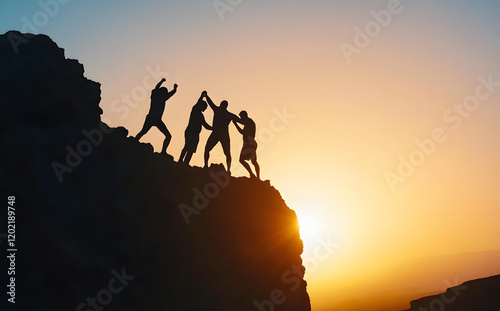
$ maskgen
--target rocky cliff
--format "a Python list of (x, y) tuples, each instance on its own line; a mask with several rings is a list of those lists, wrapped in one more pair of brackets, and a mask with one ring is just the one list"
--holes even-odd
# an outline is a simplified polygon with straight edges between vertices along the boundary
[[(0, 36), (0, 125), (2, 146), (0, 180), (2, 200), (15, 196), (15, 293), (15, 310), (293, 310), (311, 310), (301, 258), (303, 246), (299, 235), (296, 213), (287, 206), (277, 190), (267, 182), (227, 176), (221, 166), (216, 165), (206, 169), (184, 166), (153, 152), (152, 145), (139, 143), (129, 136), (125, 128), (110, 128), (100, 120), (100, 84), (84, 78), (84, 67), (75, 60), (65, 59), (64, 52), (48, 36), (9, 32)], [(1, 229), (7, 233), (6, 222), (2, 220)]]

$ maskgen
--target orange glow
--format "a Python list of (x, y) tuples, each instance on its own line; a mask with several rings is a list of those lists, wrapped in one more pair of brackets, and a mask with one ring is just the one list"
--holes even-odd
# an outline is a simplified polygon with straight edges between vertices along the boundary
[[(132, 96), (133, 88), (142, 86), (150, 73), (145, 68), (158, 68), (165, 73), (167, 88), (179, 83), (178, 93), (168, 101), (163, 119), (173, 136), (168, 152), (177, 160), (184, 143), (184, 133), (191, 108), (205, 89), (217, 104), (224, 99), (229, 101), (229, 110), (235, 113), (245, 109), (257, 125), (258, 156), (263, 180), (268, 179), (279, 190), (289, 207), (297, 211), (305, 248), (302, 257), (307, 264), (306, 278), (314, 310), (369, 310), (390, 305), (394, 310), (407, 308), (410, 300), (445, 288), (444, 280), (467, 280), (500, 273), (500, 225), (499, 193), (500, 155), (498, 116), (500, 112), (500, 92), (495, 92), (456, 129), (443, 119), (443, 113), (474, 93), (480, 75), (494, 74), (495, 80), (500, 80), (497, 57), (500, 52), (487, 31), (476, 28), (487, 22), (463, 24), (475, 10), (464, 12), (437, 3), (408, 2), (403, 13), (348, 64), (338, 46), (342, 41), (352, 42), (355, 27), (364, 25), (370, 18), (370, 10), (379, 9), (373, 2), (329, 1), (275, 3), (260, 7), (256, 2), (246, 1), (221, 22), (209, 7), (199, 16), (191, 6), (187, 26), (177, 19), (168, 27), (141, 22), (132, 33), (115, 26), (110, 31), (98, 30), (100, 58), (92, 58), (93, 51), (67, 48), (68, 57), (80, 59), (85, 65), (88, 77), (102, 83), (103, 117), (113, 126), (125, 126), (133, 136), (139, 131), (149, 108), (149, 94), (132, 106), (123, 105), (122, 96)], [(383, 175), (388, 171), (396, 173), (400, 164), (399, 157), (407, 158), (417, 147), (414, 141), (427, 139), (435, 128), (442, 128), (448, 138), (392, 191)], [(247, 174), (237, 161), (242, 144), (241, 136), (230, 126), (234, 174), (239, 176)], [(203, 149), (209, 132), (203, 130), (191, 164), (203, 166)], [(159, 151), (164, 136), (154, 128), (140, 140), (151, 143)], [(211, 163), (225, 163), (220, 145), (211, 152)], [(332, 252), (317, 249), (329, 239), (337, 244)], [(140, 38), (138, 45), (116, 46), (117, 42), (130, 42), (129, 36)], [(204, 115), (212, 123), (212, 114), (209, 108)], [(168, 19), (158, 15), (155, 19), (166, 23)]]
[[(485, 161), (500, 164), (476, 145), (493, 125), (488, 119), (492, 107), (486, 107), (469, 120), (460, 131), (452, 130), (442, 119), (442, 112), (474, 90), (475, 82), (456, 80), (453, 65), (435, 73), (432, 65), (409, 59), (395, 67), (388, 58), (379, 59), (370, 71), (358, 71), (358, 65), (322, 68), (313, 61), (296, 65), (300, 75), (286, 75), (290, 62), (278, 58), (287, 49), (275, 47), (264, 57), (246, 55), (245, 47), (230, 46), (228, 64), (214, 71), (209, 63), (193, 61), (202, 56), (197, 53), (179, 55), (166, 84), (179, 83), (179, 93), (168, 102), (164, 119), (174, 137), (168, 151), (177, 158), (183, 144), (183, 133), (190, 110), (202, 90), (206, 89), (218, 104), (223, 98), (229, 100), (229, 109), (236, 113), (245, 109), (256, 122), (259, 130), (269, 130), (278, 110), (295, 115), (287, 124), (279, 124), (280, 131), (272, 131), (272, 136), (260, 137), (258, 153), (264, 179), (270, 179), (280, 192), (289, 206), (297, 211), (305, 247), (303, 258), (313, 258), (318, 238), (332, 236), (340, 245), (326, 260), (316, 262), (305, 272), (313, 308), (343, 310), (369, 309), (375, 303), (387, 305), (386, 295), (400, 297), (390, 303), (395, 309), (408, 307), (409, 300), (445, 289), (444, 280), (457, 278), (461, 281), (500, 273), (499, 261), (491, 261), (493, 254), (486, 254), (484, 260), (473, 258), (457, 262), (453, 266), (444, 261), (414, 265), (415, 258), (498, 250), (500, 230), (496, 223), (500, 216), (498, 196), (493, 186), (496, 175), (489, 170), (494, 164), (484, 167), (476, 165)], [(399, 156), (407, 156), (415, 147), (414, 139), (426, 139), (435, 127), (445, 128), (448, 139), (393, 193), (384, 178), (384, 172), (397, 170)], [(135, 136), (148, 110), (147, 99), (125, 120), (114, 124), (124, 124)], [(164, 136), (153, 130), (142, 139), (151, 142), (158, 152)], [(235, 129), (231, 128), (233, 160), (237, 158), (242, 143)], [(194, 156), (192, 163), (201, 167), (203, 146), (208, 134), (202, 131), (199, 150)], [(219, 145), (211, 154), (212, 162), (225, 163), (222, 151)], [(105, 116), (113, 117), (106, 105), (110, 100), (106, 86), (103, 98)], [(221, 63), (218, 52), (203, 51), (205, 57)], [(238, 175), (246, 175), (236, 159), (232, 171)], [(210, 79), (197, 72), (211, 72)], [(211, 112), (207, 110), (206, 119), (211, 123)], [(157, 59), (166, 69), (170, 66)], [(479, 270), (473, 262), (485, 268)]]

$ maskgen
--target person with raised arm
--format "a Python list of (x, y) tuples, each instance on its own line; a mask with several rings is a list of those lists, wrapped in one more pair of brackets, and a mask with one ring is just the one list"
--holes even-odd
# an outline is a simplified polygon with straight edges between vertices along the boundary
[(151, 101), (149, 113), (146, 117), (142, 130), (137, 134), (135, 138), (139, 140), (149, 131), (152, 126), (156, 126), (165, 136), (161, 153), (163, 154), (167, 154), (166, 151), (172, 137), (166, 126), (162, 120), (162, 116), (165, 109), (166, 101), (170, 98), (176, 93), (178, 86), (179, 85), (175, 84), (173, 90), (169, 92), (167, 88), (160, 86), (167, 80), (163, 77), (162, 79), (151, 92)]
[(205, 95), (205, 92), (203, 92), (197, 102), (192, 108), (190, 116), (188, 125), (185, 131), (185, 145), (181, 153), (179, 161), (181, 163), (189, 164), (193, 154), (196, 152), (199, 141), (199, 136), (203, 126), (208, 130), (212, 130), (212, 128), (206, 121), (204, 117), (203, 113), (207, 108), (207, 103), (203, 99)]
[(213, 130), (207, 141), (205, 148), (204, 156), (204, 160), (205, 164), (204, 167), (208, 167), (208, 162), (210, 154), (210, 151), (214, 148), (216, 144), (220, 142), (222, 146), (224, 153), (226, 157), (227, 169), (228, 174), (231, 174), (230, 168), (231, 168), (230, 140), (229, 133), (229, 124), (233, 121), (240, 121), (238, 116), (232, 113), (227, 110), (228, 102), (224, 99), (220, 104), (220, 106), (216, 106), (206, 92), (204, 91), (204, 96), (214, 113), (213, 121), (212, 124)]

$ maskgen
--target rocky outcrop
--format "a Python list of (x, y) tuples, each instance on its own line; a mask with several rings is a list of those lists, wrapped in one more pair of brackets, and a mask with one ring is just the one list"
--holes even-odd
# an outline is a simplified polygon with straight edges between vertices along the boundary
[(153, 152), (151, 145), (138, 143), (124, 128), (112, 129), (100, 121), (100, 84), (84, 78), (84, 67), (75, 60), (66, 59), (63, 51), (48, 36), (9, 32), (0, 36), (0, 120), (2, 146), (0, 180), (2, 197), (15, 196), (16, 216), (16, 310), (103, 310), (213, 310), (311, 310), (301, 258), (303, 246), (299, 235), (296, 213), (287, 206), (277, 190), (267, 182), (227, 176), (219, 164), (206, 169), (181, 165)]

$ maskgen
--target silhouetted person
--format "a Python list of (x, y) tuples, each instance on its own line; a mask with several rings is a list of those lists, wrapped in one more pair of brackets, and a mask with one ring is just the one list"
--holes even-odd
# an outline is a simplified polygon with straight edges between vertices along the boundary
[(212, 128), (206, 121), (204, 117), (203, 113), (207, 108), (207, 103), (203, 99), (205, 92), (203, 92), (198, 101), (192, 108), (190, 116), (188, 125), (185, 131), (185, 145), (181, 153), (180, 157), (179, 162), (189, 164), (193, 154), (196, 152), (199, 141), (199, 136), (203, 126), (208, 130), (212, 130)]
[(137, 134), (136, 139), (139, 140), (147, 133), (152, 126), (156, 126), (165, 136), (161, 153), (166, 155), (166, 150), (169, 144), (171, 139), (171, 135), (163, 121), (161, 120), (165, 107), (166, 101), (176, 93), (178, 85), (174, 83), (174, 89), (169, 92), (167, 88), (161, 86), (166, 80), (164, 77), (156, 86), (151, 93), (151, 103), (149, 112), (145, 120), (142, 130)]
[(231, 160), (229, 131), (228, 127), (232, 120), (239, 121), (239, 118), (235, 115), (227, 110), (228, 102), (225, 100), (221, 102), (220, 106), (216, 106), (207, 94), (205, 90), (203, 93), (209, 105), (214, 112), (213, 122), (212, 124), (213, 130), (207, 141), (205, 149), (204, 157), (205, 163), (204, 167), (208, 167), (209, 153), (215, 146), (219, 142), (221, 143), (224, 153), (226, 157), (227, 167), (227, 171), (230, 175)]
[[(256, 177), (260, 180), (260, 168), (257, 162), (257, 157), (256, 150), (258, 145), (255, 139), (256, 131), (256, 127), (255, 123), (248, 115), (246, 111), (241, 111), (239, 115), (241, 120), (238, 122), (244, 125), (243, 129), (238, 125), (236, 121), (233, 122), (237, 129), (243, 136), (243, 146), (241, 151), (239, 160), (241, 164), (245, 167), (250, 174), (250, 177)], [(252, 171), (250, 165), (246, 161), (250, 160), (255, 167), (256, 175)]]

